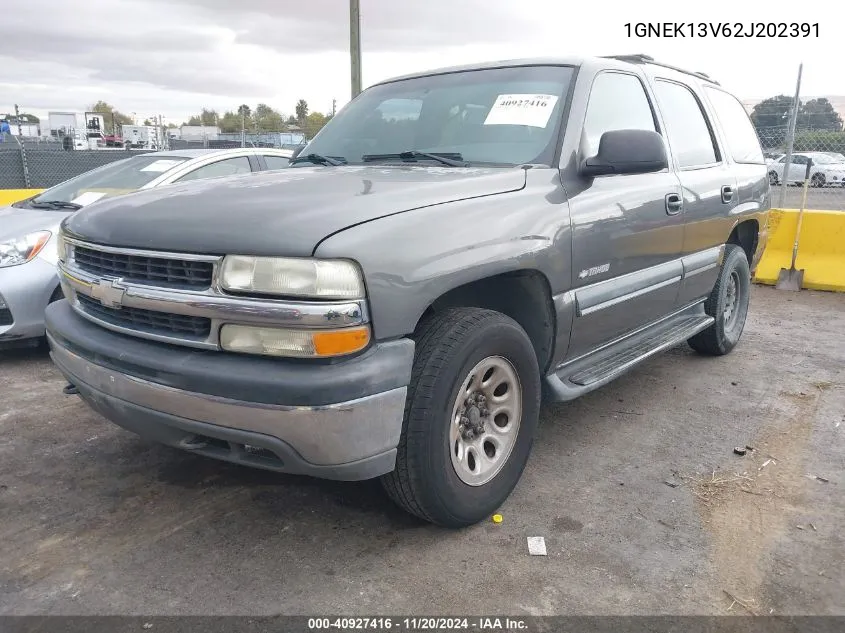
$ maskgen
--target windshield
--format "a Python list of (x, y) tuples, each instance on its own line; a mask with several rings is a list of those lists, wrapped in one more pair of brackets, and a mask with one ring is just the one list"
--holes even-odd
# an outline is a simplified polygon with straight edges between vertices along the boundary
[[(187, 160), (187, 158), (171, 156), (165, 157), (144, 155), (120, 160), (98, 168), (46, 190), (30, 201), (29, 204), (51, 201), (74, 203), (84, 206), (102, 198), (133, 192), (139, 189), (175, 166)], [(67, 211), (60, 207), (55, 210)]]
[(821, 154), (807, 155), (813, 162), (815, 164), (832, 164), (838, 162), (829, 155)]
[[(530, 163), (551, 164), (565, 98), (573, 73), (573, 68), (558, 66), (529, 66), (461, 72), (408, 79), (372, 87), (361, 94), (328, 123), (303, 151), (301, 156), (313, 155), (333, 158), (351, 164), (390, 159), (384, 156), (414, 151), (442, 155), (470, 163), (513, 165)], [(436, 162), (417, 153), (412, 160)]]

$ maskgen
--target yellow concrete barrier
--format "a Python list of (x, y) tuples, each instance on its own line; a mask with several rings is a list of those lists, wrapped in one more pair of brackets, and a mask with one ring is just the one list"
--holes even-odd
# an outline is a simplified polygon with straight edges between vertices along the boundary
[[(804, 270), (803, 288), (810, 289), (845, 292), (845, 211), (805, 210), (801, 230), (796, 268)], [(754, 282), (772, 285), (776, 284), (781, 268), (790, 268), (798, 215), (798, 210), (774, 210), (770, 212), (768, 245), (756, 271)]]
[(5, 190), (0, 189), (0, 206), (7, 206), (13, 203), (30, 197), (40, 193), (44, 189), (27, 189)]

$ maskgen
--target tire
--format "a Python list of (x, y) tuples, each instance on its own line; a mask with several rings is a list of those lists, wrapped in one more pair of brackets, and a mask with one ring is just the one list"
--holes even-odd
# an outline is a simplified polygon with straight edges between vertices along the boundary
[[(477, 308), (454, 308), (434, 315), (417, 328), (415, 357), (407, 399), (395, 470), (381, 478), (382, 485), (392, 500), (408, 512), (431, 523), (452, 528), (466, 527), (489, 517), (508, 497), (520, 479), (531, 449), (539, 417), (541, 390), (539, 367), (532, 344), (524, 330), (512, 319), (498, 312)], [(484, 429), (478, 437), (467, 439), (456, 422), (466, 401), (457, 394), (469, 384), (464, 394), (484, 389), (491, 399), (482, 406), (491, 406), (483, 418), (484, 408), (470, 407), (464, 420), (470, 426), (484, 420)], [(511, 416), (495, 414), (499, 407), (513, 407)], [(490, 367), (495, 367), (486, 387), (484, 381)], [(495, 396), (506, 382), (510, 385), (503, 395)], [(486, 453), (485, 457), (474, 458), (480, 449)], [(493, 439), (499, 448), (491, 454)], [(507, 424), (499, 426), (505, 416)], [(500, 396), (505, 404), (497, 403)]]
[[(737, 245), (727, 244), (723, 262), (716, 284), (705, 303), (705, 310), (708, 315), (715, 317), (715, 322), (708, 328), (688, 340), (689, 345), (696, 351), (705, 355), (718, 356), (728, 354), (739, 342), (747, 317), (750, 296), (751, 280), (748, 258), (744, 250)], [(736, 297), (733, 308), (728, 314), (727, 309), (732, 291)]]
[(774, 171), (770, 171), (768, 175), (769, 177), (769, 181), (770, 185), (774, 186), (778, 184), (779, 182), (778, 176), (776, 172)]
[(824, 187), (826, 183), (826, 176), (822, 173), (817, 173), (812, 175), (810, 184), (814, 187)]

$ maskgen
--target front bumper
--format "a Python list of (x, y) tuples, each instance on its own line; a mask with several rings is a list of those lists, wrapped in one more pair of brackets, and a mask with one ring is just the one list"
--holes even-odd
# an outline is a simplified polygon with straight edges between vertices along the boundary
[(45, 332), (45, 324), (44, 317), (45, 309), (52, 295), (59, 286), (59, 280), (55, 266), (37, 257), (29, 262), (15, 266), (0, 268), (0, 298), (5, 306), (0, 305), (0, 345), (43, 336)]
[(415, 345), (408, 339), (379, 344), (359, 357), (327, 365), (197, 350), (148, 341), (114, 333), (86, 321), (74, 312), (66, 300), (49, 305), (47, 312), (47, 335), (53, 361), (91, 407), (113, 422), (144, 437), (210, 457), (276, 471), (330, 479), (355, 480), (372, 478), (393, 471)]

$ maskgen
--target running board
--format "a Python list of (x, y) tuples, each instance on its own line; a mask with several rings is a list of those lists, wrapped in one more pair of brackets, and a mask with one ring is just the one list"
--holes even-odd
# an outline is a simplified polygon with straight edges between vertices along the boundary
[(564, 365), (545, 378), (550, 399), (556, 401), (566, 401), (571, 400), (608, 383), (650, 357), (681, 343), (710, 326), (714, 321), (714, 317), (701, 313), (693, 315), (688, 313), (675, 316), (656, 326), (627, 338), (599, 351)]

